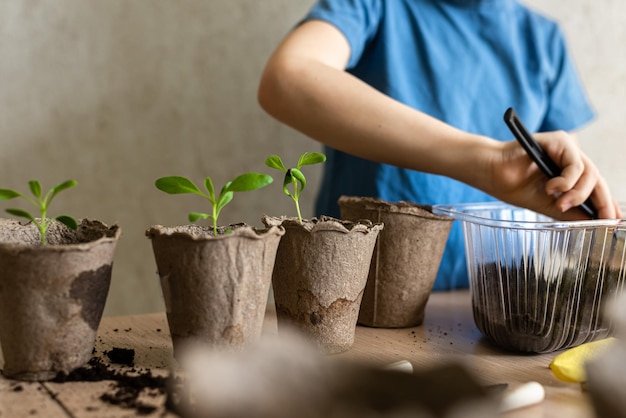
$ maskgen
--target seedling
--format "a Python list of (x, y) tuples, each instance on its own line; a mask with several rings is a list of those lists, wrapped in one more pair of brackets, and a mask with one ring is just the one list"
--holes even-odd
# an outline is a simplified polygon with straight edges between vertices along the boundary
[[(295, 204), (299, 222), (302, 224), (302, 218), (299, 203), (299, 199), (300, 195), (306, 186), (306, 179), (300, 168), (305, 165), (311, 165), (326, 162), (326, 157), (324, 154), (315, 152), (311, 153), (306, 152), (300, 155), (296, 168), (287, 169), (278, 155), (272, 155), (266, 159), (265, 163), (268, 167), (280, 170), (284, 173), (283, 188), (283, 192), (293, 200)], [(288, 189), (291, 184), (293, 188), (293, 192)]]
[(21, 197), (25, 199), (38, 209), (40, 217), (39, 220), (25, 210), (10, 208), (5, 211), (15, 216), (25, 218), (34, 223), (40, 232), (42, 246), (47, 244), (46, 232), (48, 228), (55, 219), (73, 230), (77, 229), (77, 222), (73, 217), (65, 215), (61, 215), (54, 218), (48, 218), (47, 215), (48, 208), (54, 197), (60, 192), (66, 189), (76, 186), (77, 182), (73, 180), (68, 180), (53, 187), (42, 197), (42, 190), (39, 181), (35, 180), (31, 180), (28, 184), (31, 192), (34, 198), (22, 194), (16, 191), (9, 189), (0, 189), (0, 200), (9, 200), (17, 197)]
[(212, 210), (211, 214), (196, 212), (190, 212), (188, 218), (190, 222), (195, 222), (200, 219), (210, 219), (212, 222), (214, 235), (217, 235), (217, 223), (218, 217), (221, 211), (233, 198), (235, 192), (240, 192), (256, 190), (266, 186), (273, 182), (273, 178), (269, 175), (256, 173), (245, 173), (226, 183), (216, 197), (211, 177), (205, 177), (204, 184), (207, 193), (200, 190), (192, 181), (185, 177), (177, 176), (171, 176), (159, 178), (155, 183), (156, 187), (160, 190), (170, 194), (195, 194), (200, 196), (207, 200), (211, 203)]

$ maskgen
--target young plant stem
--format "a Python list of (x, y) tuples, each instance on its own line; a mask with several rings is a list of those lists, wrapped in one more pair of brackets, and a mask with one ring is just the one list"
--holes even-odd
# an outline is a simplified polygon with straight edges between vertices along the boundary
[[(298, 198), (296, 197), (292, 200), (294, 200), (298, 218), (300, 224), (303, 224), (303, 221), (300, 209), (299, 202)], [(299, 196), (298, 189), (298, 184), (296, 181), (294, 184), (294, 196)]]
[(36, 225), (40, 232), (41, 238), (41, 244), (46, 246), (47, 242), (46, 232), (48, 225), (46, 214), (47, 210), (44, 208), (41, 213), (41, 221), (39, 222), (35, 222)]
[(213, 225), (213, 232), (216, 237), (217, 235), (217, 220), (218, 218), (217, 207), (214, 203), (214, 201), (211, 201), (212, 205), (212, 217), (211, 217)]
[(45, 200), (39, 203), (33, 199), (28, 196), (22, 196), (27, 200), (31, 202), (35, 206), (40, 206), (40, 221), (37, 221), (34, 217), (32, 221), (35, 225), (40, 233), (40, 239), (41, 245), (47, 245), (47, 240), (46, 233), (49, 222), (47, 220), (47, 207), (45, 203), (44, 204)]

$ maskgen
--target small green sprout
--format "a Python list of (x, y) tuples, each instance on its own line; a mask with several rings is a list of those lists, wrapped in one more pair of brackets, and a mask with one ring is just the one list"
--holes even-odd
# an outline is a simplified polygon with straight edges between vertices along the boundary
[[(287, 169), (278, 155), (272, 155), (267, 158), (265, 163), (268, 167), (280, 170), (285, 174), (283, 184), (283, 191), (287, 196), (291, 197), (295, 204), (299, 222), (302, 224), (302, 218), (299, 203), (299, 198), (306, 185), (306, 179), (300, 168), (305, 165), (311, 165), (326, 162), (326, 157), (324, 154), (315, 152), (309, 153), (305, 152), (300, 156), (296, 167), (294, 168)], [(293, 192), (289, 191), (288, 187), (291, 183), (293, 186)]]
[(195, 194), (204, 198), (210, 202), (212, 207), (212, 213), (210, 214), (195, 212), (190, 212), (188, 218), (190, 222), (194, 222), (200, 219), (210, 219), (212, 222), (214, 235), (217, 235), (217, 223), (218, 217), (221, 211), (233, 198), (235, 192), (240, 192), (256, 190), (266, 186), (273, 182), (273, 178), (269, 175), (256, 173), (245, 173), (226, 183), (221, 190), (217, 197), (210, 177), (205, 177), (204, 184), (207, 194), (200, 190), (192, 181), (185, 177), (177, 176), (171, 176), (159, 178), (155, 183), (156, 187), (160, 190), (169, 194)]
[(54, 197), (60, 192), (66, 189), (76, 186), (77, 182), (73, 180), (68, 180), (57, 185), (51, 188), (43, 197), (40, 182), (36, 180), (32, 180), (28, 183), (31, 192), (34, 198), (24, 195), (16, 191), (8, 189), (0, 189), (0, 200), (9, 200), (17, 197), (21, 197), (27, 200), (39, 210), (40, 218), (38, 219), (25, 210), (9, 208), (5, 211), (15, 216), (25, 218), (34, 223), (40, 232), (42, 246), (47, 244), (46, 232), (53, 220), (57, 220), (73, 230), (77, 229), (77, 222), (73, 217), (65, 215), (61, 215), (54, 218), (48, 218), (47, 215), (48, 208)]

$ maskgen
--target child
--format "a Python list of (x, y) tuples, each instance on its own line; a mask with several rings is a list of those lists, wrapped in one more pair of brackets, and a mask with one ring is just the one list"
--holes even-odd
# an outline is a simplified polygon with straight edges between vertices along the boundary
[[(567, 131), (575, 130), (592, 119), (593, 115), (557, 24), (513, 0), (320, 0), (298, 26), (286, 36), (268, 61), (259, 88), (259, 103), (269, 114), (325, 145), (326, 160), (316, 213), (339, 217), (337, 199), (342, 195), (378, 197), (391, 202), (403, 200), (426, 204), (490, 201), (498, 199), (561, 219), (582, 219), (585, 215), (576, 207), (590, 197), (602, 218), (614, 218), (622, 215), (604, 180)], [(563, 170), (562, 175), (549, 181), (512, 137), (502, 118), (507, 107), (513, 107), (534, 136)], [(453, 225), (434, 289), (447, 289), (468, 286), (461, 226)]]

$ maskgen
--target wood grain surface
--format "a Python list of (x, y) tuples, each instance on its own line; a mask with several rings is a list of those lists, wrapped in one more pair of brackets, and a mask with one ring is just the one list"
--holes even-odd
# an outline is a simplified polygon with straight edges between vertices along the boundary
[[(512, 353), (498, 349), (485, 340), (474, 325), (468, 291), (433, 293), (428, 302), (424, 324), (415, 328), (385, 329), (358, 326), (353, 348), (334, 357), (376, 365), (383, 365), (401, 360), (408, 360), (417, 371), (450, 362), (462, 364), (482, 383), (487, 385), (505, 383), (512, 388), (532, 380), (542, 384), (546, 391), (546, 398), (542, 403), (503, 414), (506, 418), (542, 417), (547, 418), (591, 418), (595, 416), (588, 397), (577, 384), (564, 383), (556, 379), (547, 366), (557, 353), (534, 355)], [(103, 395), (115, 393), (117, 383), (112, 380), (91, 382), (29, 383), (14, 381), (0, 377), (0, 417), (130, 417), (134, 416), (173, 417), (166, 409), (164, 389), (141, 389), (134, 406), (115, 405), (102, 400)], [(172, 347), (165, 312), (132, 316), (103, 318), (95, 345), (94, 357), (102, 360), (110, 370), (116, 370), (127, 375), (139, 375), (148, 373), (153, 377), (165, 377), (176, 364), (172, 356)], [(111, 364), (106, 354), (114, 348), (127, 348), (135, 351), (134, 365), (130, 366)], [(277, 333), (275, 313), (271, 304), (266, 315), (264, 334)]]

